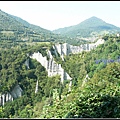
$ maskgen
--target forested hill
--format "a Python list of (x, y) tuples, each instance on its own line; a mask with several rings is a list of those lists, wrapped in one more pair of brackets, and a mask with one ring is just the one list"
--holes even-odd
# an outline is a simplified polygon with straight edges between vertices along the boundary
[(20, 18), (9, 14), (4, 12), (5, 11), (0, 10), (0, 36), (1, 40), (5, 40), (20, 41), (48, 41), (46, 40), (51, 41), (54, 39), (55, 35), (50, 31), (35, 25), (33, 25), (24, 20)]
[(25, 26), (33, 30), (35, 31), (33, 32), (41, 33), (39, 32), (46, 33), (50, 33), (52, 32), (48, 30), (40, 27), (36, 25), (31, 24), (24, 20), (19, 17), (12, 15), (11, 15), (14, 19), (21, 23)]
[[(102, 37), (105, 41), (105, 43), (92, 50), (88, 52), (83, 51), (83, 52), (76, 54), (71, 54), (67, 56), (64, 56), (64, 62), (58, 57), (56, 57), (57, 62), (59, 62), (67, 73), (72, 77), (72, 84), (71, 91), (68, 91), (69, 85), (69, 81), (65, 80), (63, 84), (60, 83), (60, 76), (56, 76), (48, 77), (45, 69), (40, 63), (33, 59), (32, 59), (27, 55), (38, 51), (45, 55), (46, 55), (46, 49), (51, 48), (51, 44), (45, 44), (45, 43), (31, 47), (32, 46), (25, 46), (21, 48), (5, 49), (0, 50), (0, 74), (1, 78), (0, 83), (3, 86), (0, 88), (0, 92), (4, 94), (9, 91), (17, 84), (21, 87), (23, 91), (22, 96), (12, 101), (9, 101), (5, 103), (4, 107), (0, 106), (0, 117), (3, 118), (119, 118), (120, 116), (120, 72), (120, 36), (112, 35), (107, 35)], [(35, 89), (37, 80), (39, 85), (37, 94), (35, 93)], [(29, 68), (26, 66), (25, 61), (29, 59)]]
[(1, 10), (0, 11), (0, 41), (1, 47), (5, 48), (9, 46), (10, 47), (14, 46), (20, 43), (20, 44), (36, 42), (66, 42), (70, 44), (77, 45), (84, 43), (86, 43), (86, 41), (82, 40), (73, 39), (68, 37), (65, 37), (61, 35), (55, 34), (53, 32), (40, 27), (29, 23), (21, 18), (13, 15), (11, 15)]
[(80, 36), (83, 37), (89, 37), (93, 35), (94, 33), (94, 35), (98, 35), (102, 33), (111, 32), (115, 32), (120, 31), (120, 28), (108, 23), (107, 23), (101, 19), (94, 16), (90, 18), (89, 18), (78, 24), (73, 26), (62, 28), (58, 28), (60, 29), (53, 30), (54, 33), (61, 34), (72, 37)]

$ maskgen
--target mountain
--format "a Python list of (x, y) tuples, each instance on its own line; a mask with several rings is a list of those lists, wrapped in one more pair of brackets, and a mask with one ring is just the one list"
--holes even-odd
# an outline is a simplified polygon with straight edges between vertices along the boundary
[(31, 24), (24, 20), (19, 17), (11, 15), (2, 11), (1, 9), (0, 12), (0, 34), (1, 40), (9, 40), (7, 39), (15, 41), (16, 40), (22, 41), (25, 40), (38, 41), (47, 40), (51, 38), (51, 36), (54, 36), (54, 34), (50, 31), (35, 25)]
[(112, 32), (120, 31), (120, 28), (108, 23), (107, 23), (101, 19), (94, 16), (90, 18), (85, 20), (82, 22), (76, 25), (68, 27), (58, 29), (54, 30), (53, 29), (53, 33), (61, 34), (66, 35), (72, 37), (80, 36), (83, 37), (90, 37), (92, 34), (108, 32), (114, 31)]
[(38, 32), (48, 33), (46, 32), (50, 33), (52, 31), (47, 30), (36, 25), (31, 24), (24, 20), (19, 17), (11, 15), (14, 19), (21, 23), (25, 26), (29, 28), (34, 30), (35, 32), (40, 33)]

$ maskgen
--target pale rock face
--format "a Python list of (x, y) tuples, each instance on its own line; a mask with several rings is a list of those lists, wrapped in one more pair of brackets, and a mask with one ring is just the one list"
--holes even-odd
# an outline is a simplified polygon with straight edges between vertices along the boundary
[(54, 47), (57, 52), (61, 55), (62, 55), (62, 44), (56, 44)]
[[(32, 54), (32, 56), (29, 56), (34, 59), (35, 59), (39, 62), (40, 62), (42, 66), (44, 66), (47, 70), (47, 57), (45, 56), (44, 58), (41, 53), (37, 52), (37, 53)], [(50, 55), (50, 57), (51, 57), (51, 56)]]
[[(58, 57), (58, 53), (55, 45), (53, 45), (53, 47), (56, 57)], [(50, 52), (49, 50), (50, 54), (52, 53)]]
[(100, 39), (94, 44), (97, 46), (104, 43), (105, 42), (104, 39)]
[(6, 96), (6, 102), (9, 101), (13, 101), (13, 98), (11, 94), (9, 93), (7, 93)]
[(36, 83), (35, 93), (39, 92), (38, 91), (38, 79)]
[(117, 34), (117, 38), (118, 36), (119, 38), (120, 34)]
[(11, 92), (10, 92), (13, 98), (17, 98), (22, 96), (22, 90), (19, 85), (16, 85)]
[(71, 91), (72, 84), (72, 80), (70, 80), (69, 87), (69, 91)]
[(63, 60), (63, 55), (67, 55), (71, 53), (76, 54), (74, 53), (79, 53), (83, 51), (90, 51), (90, 50), (95, 48), (99, 45), (104, 43), (105, 42), (104, 39), (100, 39), (95, 43), (87, 44), (83, 44), (79, 46), (74, 46), (67, 43), (61, 44), (55, 44), (55, 47), (53, 47), (57, 49), (56, 50), (60, 55)]
[[(50, 51), (48, 49), (48, 54), (47, 55), (49, 56), (49, 60), (48, 61), (46, 55), (44, 58), (41, 53), (37, 52), (38, 53), (31, 54), (33, 55), (29, 57), (37, 60), (37, 61), (41, 63), (41, 65), (45, 67), (48, 73), (48, 76), (54, 76), (58, 74), (59, 76), (60, 74), (62, 84), (64, 81), (65, 80), (71, 80), (72, 79), (64, 70), (61, 66), (61, 64), (57, 64), (54, 60), (54, 59)], [(39, 92), (38, 91), (38, 80), (36, 84), (35, 93)], [(55, 54), (57, 55), (57, 51)]]
[(0, 105), (4, 106), (5, 102), (9, 101), (13, 101), (13, 98), (10, 93), (6, 93), (8, 94), (4, 94), (0, 95)]
[(29, 60), (28, 58), (25, 62), (25, 64), (29, 70)]
[(84, 84), (90, 79), (88, 75), (89, 74), (87, 74), (83, 81), (82, 86), (84, 86)]
[(0, 105), (3, 105), (4, 107), (4, 94), (0, 95)]
[[(33, 54), (30, 57), (37, 60), (37, 61), (41, 63), (41, 65), (45, 67), (48, 73), (48, 76), (53, 76), (59, 74), (61, 77), (61, 82), (63, 83), (64, 80), (70, 80), (72, 79), (64, 70), (61, 66), (61, 64), (57, 64), (54, 60), (53, 55), (52, 57), (51, 51), (48, 50), (47, 57), (48, 55), (49, 59), (48, 61), (46, 55), (44, 58), (41, 53), (38, 52)], [(54, 52), (57, 58), (58, 54), (59, 53), (63, 61), (64, 61), (64, 55), (66, 55), (66, 56), (70, 54), (71, 53), (73, 54), (82, 52), (83, 51), (90, 51), (92, 49), (96, 48), (99, 44), (103, 44), (104, 42), (104, 40), (103, 39), (99, 39), (96, 43), (88, 44), (83, 44), (79, 46), (74, 46), (67, 43), (62, 44), (58, 44), (58, 43), (53, 46)], [(70, 87), (72, 83), (73, 82), (70, 82)]]
[(4, 106), (5, 102), (9, 101), (13, 101), (13, 99), (20, 97), (21, 97), (22, 93), (22, 90), (19, 85), (16, 85), (11, 92), (8, 92), (5, 94), (0, 95), (0, 105)]
[(46, 55), (44, 58), (41, 53), (37, 52), (39, 53), (35, 53), (31, 55), (33, 56), (29, 56), (34, 59), (36, 59), (39, 63), (40, 61), (41, 65), (45, 67), (48, 73), (48, 76), (54, 76), (58, 74), (61, 76), (61, 82), (64, 83), (62, 82), (66, 79), (67, 80), (68, 79), (72, 79), (64, 70), (61, 66), (61, 64), (57, 64), (54, 60), (52, 55), (50, 51), (48, 51), (49, 60), (48, 61)]

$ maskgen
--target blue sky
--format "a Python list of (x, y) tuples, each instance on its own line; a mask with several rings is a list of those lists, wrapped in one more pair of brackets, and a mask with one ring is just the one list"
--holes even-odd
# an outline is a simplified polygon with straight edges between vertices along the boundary
[(32, 24), (37, 25), (43, 28), (50, 30), (52, 30), (65, 27), (74, 25), (78, 24), (86, 19), (91, 18), (89, 17), (95, 16), (105, 21), (106, 22), (114, 25), (120, 27), (120, 13), (119, 15), (120, 9), (120, 1), (77, 1), (0, 1), (0, 9), (5, 12), (19, 17), (23, 19)]

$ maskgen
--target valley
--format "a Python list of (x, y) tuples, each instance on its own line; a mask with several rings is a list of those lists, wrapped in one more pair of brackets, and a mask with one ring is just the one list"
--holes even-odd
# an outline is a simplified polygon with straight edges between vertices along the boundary
[[(119, 61), (120, 51), (120, 28), (113, 25), (109, 24), (98, 18), (94, 16), (84, 21), (77, 25), (58, 29), (59, 30), (50, 31), (35, 25), (31, 24), (16, 16), (11, 15), (0, 10), (0, 118), (116, 118), (120, 118), (120, 101), (119, 96), (120, 86), (120, 65)], [(114, 60), (114, 62), (106, 61), (106, 65), (104, 60)]]

